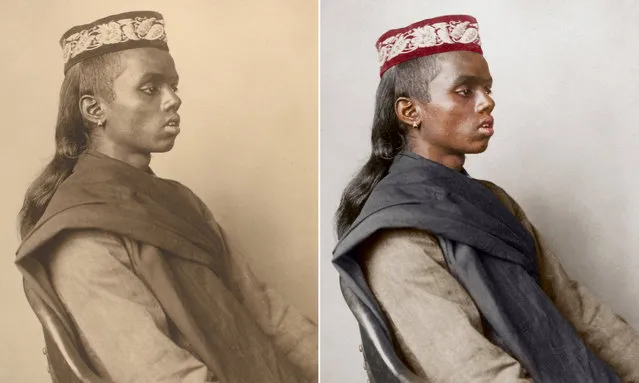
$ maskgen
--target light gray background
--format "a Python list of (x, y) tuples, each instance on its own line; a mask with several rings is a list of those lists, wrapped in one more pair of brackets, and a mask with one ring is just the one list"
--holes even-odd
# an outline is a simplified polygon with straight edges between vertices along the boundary
[(334, 242), (333, 217), (343, 188), (370, 153), (370, 129), (376, 87), (379, 81), (375, 41), (384, 31), (440, 14), (467, 13), (478, 18), (485, 56), (494, 78), (496, 132), (486, 153), (467, 157), (467, 168), (474, 177), (492, 180), (502, 186), (523, 206), (529, 217), (556, 251), (570, 275), (586, 285), (635, 327), (639, 329), (639, 259), (637, 255), (639, 222), (639, 184), (636, 167), (639, 156), (639, 126), (637, 119), (639, 108), (639, 6), (630, 1), (547, 1), (525, 2), (501, 1), (423, 1), (322, 0), (320, 8), (321, 46), (320, 56), (321, 96), (320, 256), (321, 260), (321, 382), (365, 382), (357, 326), (339, 292), (336, 272), (330, 262)]

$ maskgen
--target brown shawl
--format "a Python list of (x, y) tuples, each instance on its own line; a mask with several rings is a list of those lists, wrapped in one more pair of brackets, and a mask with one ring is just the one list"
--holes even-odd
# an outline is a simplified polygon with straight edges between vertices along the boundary
[(197, 352), (198, 356), (216, 375), (221, 382), (306, 382), (307, 378), (274, 343), (244, 304), (244, 300), (233, 281), (233, 262), (222, 235), (211, 227), (202, 208), (203, 204), (188, 188), (176, 182), (162, 179), (99, 153), (89, 152), (80, 157), (72, 175), (59, 187), (41, 219), (23, 241), (17, 252), (16, 264), (23, 274), (26, 293), (41, 322), (55, 323), (61, 331), (52, 331), (50, 327), (43, 326), (48, 346), (53, 343), (64, 358), (49, 357), (55, 371), (60, 360), (69, 360), (76, 375), (88, 377), (87, 381), (100, 381), (84, 357), (71, 321), (52, 287), (41, 261), (51, 240), (66, 229), (101, 229), (148, 244), (160, 250), (142, 254), (134, 265), (139, 277), (146, 283), (160, 302), (167, 315)]

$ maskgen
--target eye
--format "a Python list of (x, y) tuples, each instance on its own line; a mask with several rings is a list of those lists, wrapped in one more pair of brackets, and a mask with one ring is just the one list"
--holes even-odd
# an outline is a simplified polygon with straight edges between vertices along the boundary
[(492, 88), (493, 87), (486, 87), (485, 90), (486, 94), (491, 95), (493, 93)]
[(173, 84), (170, 86), (173, 91), (173, 92), (177, 92), (179, 91), (178, 86), (177, 84)]
[(158, 88), (153, 85), (147, 85), (142, 88), (141, 87), (141, 91), (149, 95), (152, 95), (157, 93), (158, 92)]
[(460, 89), (455, 91), (455, 93), (456, 93), (463, 97), (468, 97), (472, 95), (472, 90), (464, 88), (465, 89)]

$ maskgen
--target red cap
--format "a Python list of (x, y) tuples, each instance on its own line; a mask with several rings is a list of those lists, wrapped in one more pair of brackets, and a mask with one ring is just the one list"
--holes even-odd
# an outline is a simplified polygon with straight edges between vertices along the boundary
[(382, 35), (377, 41), (376, 46), (379, 54), (380, 66), (380, 77), (391, 67), (405, 61), (420, 57), (451, 51), (470, 51), (483, 54), (481, 47), (477, 21), (474, 17), (467, 15), (446, 15), (417, 22), (403, 28), (390, 30)]

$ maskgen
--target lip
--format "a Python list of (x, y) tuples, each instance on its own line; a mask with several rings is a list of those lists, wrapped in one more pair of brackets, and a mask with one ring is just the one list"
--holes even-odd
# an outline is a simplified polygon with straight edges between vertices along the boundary
[(482, 120), (479, 125), (478, 128), (490, 128), (492, 129), (494, 125), (494, 119), (493, 117), (489, 117)]
[(175, 125), (179, 126), (180, 122), (180, 116), (178, 115), (174, 115), (176, 116), (171, 116), (170, 118), (166, 120), (165, 125), (168, 125), (172, 123), (175, 123)]
[(174, 115), (167, 119), (164, 126), (164, 131), (169, 134), (172, 135), (176, 135), (180, 133), (180, 116), (178, 115)]
[(491, 137), (494, 133), (494, 128), (493, 130), (494, 123), (494, 119), (493, 117), (489, 117), (482, 120), (477, 129), (478, 129), (479, 133), (480, 133), (488, 137)]

